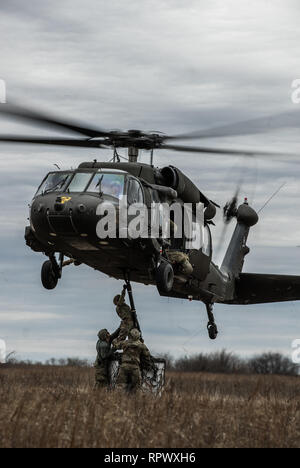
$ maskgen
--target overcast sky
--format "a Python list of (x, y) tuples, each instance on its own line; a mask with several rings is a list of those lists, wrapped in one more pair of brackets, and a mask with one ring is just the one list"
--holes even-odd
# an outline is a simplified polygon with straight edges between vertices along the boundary
[[(300, 76), (299, 46), (300, 42), (299, 21), (300, 6), (297, 1), (225, 1), (130, 0), (42, 1), (2, 0), (0, 20), (1, 57), (0, 78), (7, 83), (7, 102), (17, 101), (106, 128), (136, 128), (172, 133), (189, 131), (284, 112), (300, 112), (300, 107), (291, 103), (292, 81)], [(40, 284), (40, 267), (45, 258), (26, 247), (23, 237), (31, 198), (44, 175), (57, 163), (63, 168), (75, 167), (84, 160), (111, 159), (111, 151), (14, 146), (0, 146), (1, 223), (0, 240), (0, 338), (6, 339), (8, 350), (15, 350), (21, 358), (42, 359), (53, 357), (79, 356), (93, 359), (96, 336), (99, 328), (115, 329), (119, 325), (111, 301), (123, 284), (82, 266), (66, 268), (61, 282), (55, 291), (45, 291)], [(300, 274), (300, 212), (299, 163), (296, 158), (278, 158), (247, 160), (241, 158), (183, 154), (162, 151), (154, 156), (157, 165), (173, 164), (185, 172), (211, 198), (222, 205), (233, 195), (238, 180), (242, 182), (241, 197), (246, 195), (258, 210), (281, 184), (286, 183), (280, 192), (262, 212), (259, 224), (251, 231), (248, 243), (252, 251), (245, 262), (245, 272)], [(135, 285), (136, 302), (146, 342), (153, 352), (169, 352), (175, 356), (225, 348), (241, 355), (248, 355), (271, 349), (290, 354), (292, 341), (300, 337), (300, 302), (242, 307), (217, 305), (215, 309), (220, 335), (214, 343), (207, 338), (205, 306), (201, 304), (161, 298), (153, 287)], [(299, 153), (300, 137), (296, 128), (284, 128), (257, 135), (200, 141), (202, 145)], [(1, 119), (1, 133), (15, 132), (36, 134), (40, 131)], [(222, 221), (219, 213), (216, 226), (212, 229), (219, 262), (227, 243), (218, 249)], [(234, 226), (233, 222), (226, 236), (228, 242)]]

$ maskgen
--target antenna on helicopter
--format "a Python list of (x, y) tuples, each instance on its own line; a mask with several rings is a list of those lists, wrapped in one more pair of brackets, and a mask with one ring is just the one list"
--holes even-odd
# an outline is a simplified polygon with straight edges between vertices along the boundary
[(264, 204), (257, 212), (258, 213), (260, 213), (270, 202), (279, 192), (287, 183), (286, 180), (285, 182), (281, 184), (281, 185), (269, 198)]
[(117, 159), (117, 162), (120, 162), (120, 157), (117, 151), (116, 147), (114, 147), (113, 150), (114, 150), (113, 153), (113, 162), (116, 162)]

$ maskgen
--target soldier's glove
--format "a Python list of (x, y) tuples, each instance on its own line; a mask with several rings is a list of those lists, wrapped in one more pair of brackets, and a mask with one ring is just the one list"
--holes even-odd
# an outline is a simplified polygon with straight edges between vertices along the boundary
[(117, 348), (117, 339), (114, 339), (111, 344), (111, 346), (114, 352)]

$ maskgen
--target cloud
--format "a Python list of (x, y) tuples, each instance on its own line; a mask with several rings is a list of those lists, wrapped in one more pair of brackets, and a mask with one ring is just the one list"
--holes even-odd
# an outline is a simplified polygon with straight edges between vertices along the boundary
[[(27, 322), (39, 320), (40, 321), (46, 321), (50, 319), (53, 320), (53, 319), (57, 320), (59, 317), (58, 315), (45, 312), (36, 313), (29, 311), (23, 311), (25, 310), (20, 311), (0, 312), (0, 326), (4, 327), (7, 323), (12, 322), (20, 322), (24, 321)], [(1, 309), (3, 310), (2, 306), (1, 304)]]

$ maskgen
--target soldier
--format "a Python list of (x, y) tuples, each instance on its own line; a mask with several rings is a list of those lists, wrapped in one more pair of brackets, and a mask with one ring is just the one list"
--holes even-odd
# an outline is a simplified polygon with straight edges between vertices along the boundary
[(103, 388), (109, 386), (109, 364), (115, 350), (111, 349), (111, 344), (116, 335), (119, 331), (118, 329), (114, 334), (110, 334), (107, 329), (103, 329), (99, 331), (98, 336), (99, 339), (96, 346), (97, 353), (97, 357), (94, 365), (95, 369), (95, 389)]
[(186, 276), (190, 276), (193, 272), (193, 267), (190, 262), (189, 260), (189, 256), (186, 254), (182, 252), (178, 251), (172, 251), (168, 253), (168, 257), (171, 262), (174, 266), (176, 268)]
[(113, 302), (116, 307), (116, 311), (118, 315), (121, 319), (121, 322), (117, 336), (117, 337), (114, 341), (113, 346), (118, 349), (119, 344), (126, 339), (131, 329), (135, 328), (135, 322), (131, 308), (125, 302), (125, 297), (127, 286), (124, 285), (123, 290), (121, 295), (115, 296)]
[(135, 327), (130, 331), (128, 340), (124, 341), (119, 344), (118, 348), (123, 350), (122, 361), (117, 379), (116, 388), (131, 391), (135, 391), (141, 387), (142, 383), (141, 366), (148, 370), (152, 369), (153, 365), (150, 353), (145, 344), (141, 342), (141, 334)]

